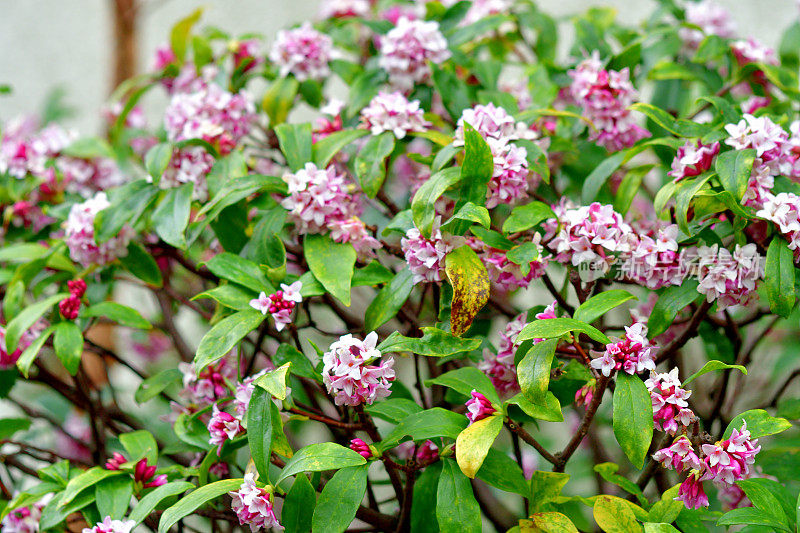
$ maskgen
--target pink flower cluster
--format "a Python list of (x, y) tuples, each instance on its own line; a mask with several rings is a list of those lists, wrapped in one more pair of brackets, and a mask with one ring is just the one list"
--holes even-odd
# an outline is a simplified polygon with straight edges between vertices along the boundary
[(0, 524), (0, 530), (4, 533), (39, 533), (40, 529), (39, 524), (41, 517), (42, 511), (46, 505), (52, 498), (52, 494), (48, 494), (36, 503), (23, 507), (18, 508), (11, 511), (5, 516)]
[(136, 521), (130, 520), (125, 521), (119, 520), (112, 520), (110, 516), (106, 516), (102, 522), (98, 522), (93, 528), (84, 528), (82, 533), (130, 533), (136, 525)]
[(720, 146), (718, 142), (708, 145), (703, 144), (698, 140), (695, 145), (689, 140), (682, 147), (678, 148), (677, 154), (672, 163), (672, 168), (668, 175), (672, 176), (675, 182), (685, 178), (697, 176), (711, 169), (714, 160), (720, 150)]
[(554, 236), (550, 243), (550, 247), (556, 250), (555, 260), (564, 263), (571, 263), (574, 267), (586, 263), (594, 266), (587, 272), (581, 272), (588, 277), (588, 281), (601, 277), (608, 272), (614, 259), (610, 254), (629, 253), (637, 243), (637, 239), (631, 226), (624, 222), (622, 216), (609, 205), (605, 205), (595, 202), (587, 206), (574, 207), (564, 201), (552, 207), (558, 218), (546, 220), (544, 226), (548, 233), (545, 237)]
[(289, 285), (281, 284), (281, 289), (275, 293), (268, 296), (262, 291), (258, 298), (250, 301), (250, 306), (255, 309), (262, 312), (265, 315), (268, 311), (274, 319), (277, 331), (282, 331), (286, 325), (291, 324), (291, 315), (295, 305), (303, 300), (300, 291), (302, 288), (302, 282), (297, 281)]
[(203, 146), (186, 146), (182, 148), (175, 148), (168, 165), (159, 182), (160, 188), (174, 188), (189, 183), (194, 183), (193, 198), (202, 202), (208, 199), (208, 187), (206, 179), (214, 164), (215, 159)]
[(636, 236), (636, 245), (632, 249), (628, 260), (630, 265), (623, 267), (626, 277), (643, 286), (653, 289), (671, 285), (679, 285), (683, 282), (685, 270), (682, 265), (682, 256), (678, 251), (678, 226), (671, 224), (657, 229), (654, 233), (639, 232)]
[(364, 17), (368, 15), (370, 11), (370, 4), (368, 0), (323, 0), (320, 9), (320, 17), (324, 19), (335, 18)]
[(724, 490), (734, 485), (736, 481), (750, 478), (755, 473), (752, 467), (761, 448), (757, 443), (757, 439), (752, 439), (744, 422), (741, 429), (733, 429), (730, 437), (712, 444), (701, 444), (700, 453), (696, 453), (690, 440), (684, 436), (679, 437), (671, 446), (657, 451), (652, 457), (666, 468), (690, 472), (685, 481), (680, 486), (678, 498), (689, 508), (697, 509), (709, 504), (703, 485), (703, 481), (711, 481), (720, 488)]
[(599, 59), (599, 55), (596, 50), (592, 56), (584, 60), (568, 73), (573, 81), (570, 87), (570, 96), (583, 110), (583, 114), (594, 126), (590, 133), (589, 139), (611, 151), (618, 151), (631, 146), (641, 139), (651, 136), (649, 132), (638, 126), (627, 108), (637, 100), (638, 96), (630, 80), (629, 72), (627, 67), (620, 71), (606, 70)]
[(208, 365), (198, 375), (194, 363), (179, 363), (178, 367), (183, 374), (183, 387), (180, 396), (192, 406), (203, 407), (215, 402), (229, 395), (230, 391), (228, 382), (236, 380), (237, 374), (235, 366), (226, 356), (215, 363)]
[(264, 62), (264, 58), (260, 56), (260, 42), (256, 39), (248, 39), (241, 41), (235, 41), (231, 43), (230, 47), (235, 68), (247, 72), (252, 70)]
[(353, 438), (350, 443), (349, 448), (356, 452), (367, 460), (373, 455), (371, 450), (366, 442), (359, 438)]
[(333, 42), (330, 37), (315, 30), (309, 22), (305, 22), (301, 27), (289, 30), (282, 30), (278, 32), (275, 42), (269, 55), (269, 59), (280, 68), (280, 76), (285, 77), (292, 73), (299, 82), (309, 80), (323, 80), (330, 74), (329, 61), (337, 55), (333, 49)]
[(460, 24), (462, 26), (466, 26), (477, 22), (492, 15), (504, 14), (508, 14), (513, 4), (513, 0), (474, 0), (470, 3), (470, 7)]
[(793, 168), (789, 136), (780, 126), (776, 124), (767, 116), (756, 117), (747, 113), (739, 123), (726, 125), (725, 129), (729, 136), (725, 141), (726, 144), (738, 150), (747, 149), (756, 149), (756, 160), (754, 164), (754, 175), (761, 166), (767, 167), (770, 175), (791, 175)]
[(24, 350), (28, 348), (39, 336), (44, 329), (48, 326), (45, 321), (41, 319), (25, 331), (22, 335), (16, 349), (10, 355), (6, 350), (6, 331), (4, 327), (0, 325), (0, 370), (4, 370), (13, 368)]
[(41, 129), (37, 129), (39, 123), (35, 118), (27, 117), (22, 117), (3, 124), (2, 133), (0, 140), (0, 174), (7, 173), (22, 180), (28, 174), (40, 178), (44, 178), (46, 173), (46, 165), (49, 159), (56, 157), (65, 148), (78, 137), (74, 132), (65, 130), (60, 126), (53, 124), (48, 125)]
[(691, 391), (684, 390), (681, 386), (681, 382), (678, 377), (678, 367), (666, 373), (651, 372), (650, 377), (645, 383), (650, 393), (654, 415), (655, 428), (673, 435), (679, 432), (684, 432), (696, 417), (689, 407), (687, 400), (691, 395)]
[(258, 487), (255, 483), (254, 474), (249, 472), (244, 475), (243, 482), (238, 491), (228, 493), (232, 499), (232, 509), (236, 514), (241, 525), (248, 525), (253, 533), (265, 529), (271, 528), (281, 530), (285, 529), (280, 525), (274, 512), (272, 494), (264, 488)]
[(778, 65), (779, 61), (773, 48), (766, 45), (751, 37), (747, 39), (735, 41), (731, 45), (732, 50), (740, 65), (752, 63), (760, 63), (770, 65)]
[(478, 364), (478, 368), (484, 372), (491, 380), (495, 387), (501, 395), (507, 395), (518, 390), (518, 386), (515, 361), (514, 362), (517, 347), (515, 343), (517, 337), (526, 324), (526, 315), (523, 313), (511, 320), (500, 334), (500, 348), (496, 354), (488, 350), (484, 350), (484, 359)]
[(370, 130), (373, 135), (378, 135), (383, 132), (389, 131), (393, 133), (397, 139), (403, 139), (408, 133), (425, 131), (431, 124), (424, 119), (424, 110), (420, 108), (420, 100), (409, 101), (401, 92), (388, 93), (383, 91), (378, 93), (361, 112), (361, 118), (364, 126)]
[(593, 352), (597, 357), (591, 361), (590, 366), (598, 370), (606, 377), (610, 376), (612, 372), (623, 370), (627, 373), (632, 375), (648, 370), (655, 370), (654, 352), (658, 349), (651, 344), (646, 336), (647, 328), (643, 323), (635, 323), (630, 326), (626, 326), (623, 338), (606, 345), (604, 352)]
[(697, 251), (698, 257), (698, 275), (699, 281), (698, 292), (705, 294), (708, 302), (717, 301), (719, 311), (734, 305), (746, 305), (756, 297), (756, 285), (758, 280), (764, 277), (764, 258), (758, 253), (756, 245), (752, 243), (744, 246), (736, 244), (733, 254), (728, 250), (717, 245), (699, 247)]
[(249, 131), (255, 119), (255, 111), (253, 103), (245, 93), (232, 94), (216, 84), (212, 83), (195, 92), (174, 94), (165, 112), (164, 124), (169, 140), (174, 142), (195, 139), (201, 139), (214, 146), (223, 155), (228, 154)]
[(404, 254), (408, 267), (412, 273), (414, 283), (426, 282), (435, 283), (443, 281), (445, 273), (445, 258), (448, 253), (457, 247), (458, 239), (449, 236), (444, 237), (439, 226), (440, 221), (437, 216), (432, 229), (430, 238), (424, 237), (416, 227), (410, 228), (401, 240), (401, 248)]
[(70, 211), (66, 224), (65, 240), (70, 252), (70, 257), (85, 267), (95, 264), (104, 265), (113, 261), (117, 258), (127, 256), (127, 247), (134, 232), (129, 226), (123, 226), (118, 235), (101, 244), (96, 243), (94, 232), (94, 222), (98, 213), (111, 205), (104, 192), (98, 192), (91, 198), (82, 203), (73, 205)]
[(788, 247), (794, 251), (796, 259), (800, 254), (800, 196), (793, 193), (789, 193), (784, 192), (776, 195), (769, 193), (765, 194), (763, 205), (756, 215), (772, 222), (777, 226), (780, 231), (788, 239)]
[(67, 283), (70, 294), (68, 297), (60, 301), (58, 305), (61, 315), (68, 320), (73, 320), (77, 318), (81, 303), (81, 299), (85, 294), (87, 287), (85, 281), (81, 279), (76, 280), (71, 280)]
[(225, 442), (233, 439), (245, 431), (239, 419), (224, 411), (221, 411), (214, 403), (211, 417), (208, 423), (207, 427), (210, 434), (209, 443), (218, 447), (217, 454), (219, 455)]
[(736, 31), (735, 25), (731, 19), (728, 10), (710, 0), (703, 0), (699, 2), (686, 2), (685, 7), (686, 22), (700, 28), (700, 29), (682, 27), (679, 31), (680, 36), (689, 48), (696, 49), (707, 35), (715, 35), (725, 38), (734, 38)]
[(335, 405), (357, 406), (365, 403), (371, 404), (377, 399), (390, 396), (391, 382), (396, 378), (393, 368), (394, 360), (390, 358), (375, 365), (369, 364), (379, 360), (382, 354), (376, 347), (378, 337), (376, 332), (370, 332), (363, 341), (349, 334), (341, 337), (329, 347), (329, 351), (323, 354), (323, 381), (327, 388), (328, 393), (334, 395)]
[(487, 418), (492, 415), (497, 411), (488, 399), (482, 394), (473, 389), (470, 394), (470, 399), (465, 404), (467, 408), (466, 416), (471, 424), (480, 420)]
[[(538, 258), (530, 262), (525, 269), (521, 266), (509, 260), (505, 251), (499, 250), (483, 245), (484, 251), (479, 255), (487, 270), (490, 280), (502, 291), (510, 291), (519, 288), (527, 288), (532, 280), (540, 278), (544, 273), (549, 262), (550, 256), (545, 254), (544, 249), (540, 243), (541, 235), (536, 233), (531, 241), (536, 246), (539, 252)], [(528, 272), (523, 274), (524, 269)]]
[(381, 247), (380, 243), (366, 231), (366, 227), (358, 217), (362, 208), (358, 201), (350, 192), (352, 185), (343, 173), (338, 173), (333, 165), (325, 169), (320, 169), (310, 161), (301, 169), (294, 173), (285, 174), (284, 179), (288, 185), (288, 196), (281, 201), (281, 205), (288, 210), (300, 234), (319, 233), (329, 233), (336, 242), (351, 242), (362, 259), (374, 256), (374, 250)]
[[(133, 473), (134, 487), (137, 495), (142, 489), (159, 487), (167, 483), (167, 474), (156, 475), (157, 466), (148, 464), (147, 458), (142, 458), (135, 464)], [(111, 459), (106, 462), (105, 468), (108, 470), (121, 470), (123, 464), (128, 462), (126, 457), (118, 452), (114, 452)]]
[(397, 22), (394, 28), (380, 38), (380, 47), (379, 66), (388, 73), (390, 85), (402, 91), (407, 92), (411, 90), (415, 84), (427, 81), (432, 73), (428, 62), (439, 64), (445, 61), (451, 56), (446, 40), (440, 31), (438, 23), (434, 21), (411, 20), (403, 15)]
[(56, 160), (56, 165), (63, 175), (67, 190), (88, 197), (97, 191), (102, 191), (125, 183), (127, 179), (113, 159), (100, 157), (91, 159), (87, 159), (65, 156), (59, 156)]

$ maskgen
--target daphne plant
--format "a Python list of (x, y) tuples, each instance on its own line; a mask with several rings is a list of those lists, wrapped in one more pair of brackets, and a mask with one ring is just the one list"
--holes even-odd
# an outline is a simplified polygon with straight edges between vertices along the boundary
[(787, 28), (777, 52), (734, 28), (726, 11), (711, 2), (660, 0), (653, 15), (636, 28), (619, 25), (612, 10), (596, 6), (574, 18), (574, 43), (560, 43), (563, 25), (529, 0), (465, 1), (325, 0), (318, 18), (264, 40), (203, 27), (199, 10), (175, 25), (151, 70), (120, 85), (104, 113), (104, 135), (84, 137), (59, 125), (52, 112), (4, 121), (0, 138), (2, 326), (0, 330), (0, 393), (7, 416), (0, 420), (0, 483), (3, 532), (64, 531), (90, 532), (258, 530), (315, 531), (702, 531), (736, 525), (748, 531), (796, 531), (798, 390), (796, 266), (800, 257), (799, 21)]

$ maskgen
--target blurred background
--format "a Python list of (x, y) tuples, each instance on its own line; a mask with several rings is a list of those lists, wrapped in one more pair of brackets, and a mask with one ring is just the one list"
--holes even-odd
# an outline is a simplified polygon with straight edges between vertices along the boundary
[[(13, 94), (0, 97), (0, 121), (24, 113), (38, 112), (50, 91), (55, 87), (63, 88), (65, 101), (76, 113), (67, 123), (85, 134), (95, 133), (100, 124), (99, 110), (106, 101), (116, 80), (150, 68), (155, 47), (167, 40), (171, 26), (198, 7), (205, 7), (203, 23), (217, 26), (233, 34), (260, 33), (270, 42), (278, 29), (318, 16), (319, 0), (52, 0), (0, 0), (0, 84), (12, 85)], [(716, 0), (730, 11), (742, 36), (753, 36), (772, 46), (776, 45), (781, 33), (800, 13), (796, 0)], [(649, 14), (656, 4), (651, 0), (542, 0), (538, 3), (544, 11), (562, 18), (564, 38), (572, 38), (568, 16), (592, 5), (614, 6), (618, 9), (619, 19), (627, 23), (637, 23)]]

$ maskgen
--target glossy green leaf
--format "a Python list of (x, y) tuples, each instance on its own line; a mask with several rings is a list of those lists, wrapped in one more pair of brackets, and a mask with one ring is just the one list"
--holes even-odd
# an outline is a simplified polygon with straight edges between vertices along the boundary
[(246, 335), (257, 328), (265, 318), (260, 311), (248, 310), (238, 312), (222, 320), (202, 337), (194, 361), (198, 372), (221, 358), (237, 345)]
[(543, 403), (549, 387), (552, 363), (554, 357), (558, 339), (549, 339), (532, 345), (517, 366), (517, 376), (521, 391), (529, 401), (535, 404)]
[(103, 317), (111, 321), (123, 326), (140, 329), (151, 329), (152, 325), (136, 310), (130, 307), (115, 302), (105, 301), (93, 305), (83, 310), (80, 316), (85, 318), (94, 317)]
[(650, 395), (645, 385), (638, 376), (632, 376), (622, 372), (617, 372), (616, 386), (613, 396), (613, 429), (616, 440), (631, 462), (637, 468), (642, 468), (653, 436), (653, 413)]
[(96, 504), (101, 516), (109, 516), (115, 520), (120, 520), (126, 515), (133, 491), (133, 483), (130, 477), (116, 476), (101, 481), (95, 485), (95, 496)]
[(247, 437), (252, 459), (258, 471), (260, 479), (266, 483), (269, 479), (269, 469), (273, 432), (271, 411), (273, 404), (270, 394), (264, 389), (256, 387), (253, 391), (247, 411)]
[(373, 331), (388, 321), (398, 313), (408, 298), (414, 286), (413, 279), (413, 273), (408, 269), (402, 269), (393, 277), (391, 281), (382, 288), (366, 309), (365, 316), (365, 331)]
[(181, 382), (183, 374), (178, 368), (170, 368), (151, 376), (143, 381), (137, 389), (134, 395), (135, 401), (140, 404), (145, 402), (157, 396), (171, 385)]
[(28, 376), (30, 367), (41, 349), (55, 329), (55, 326), (49, 326), (37, 336), (37, 337), (22, 353), (16, 363), (16, 367), (26, 379)]
[(307, 123), (301, 124), (287, 124), (283, 123), (274, 128), (277, 136), (281, 150), (284, 155), (291, 170), (295, 172), (304, 167), (306, 163), (311, 162), (312, 158), (312, 131), (311, 124)]
[(683, 381), (683, 386), (687, 385), (695, 379), (709, 372), (719, 370), (734, 369), (739, 370), (742, 374), (747, 375), (747, 369), (740, 365), (735, 365), (727, 364), (717, 360), (711, 360), (704, 364), (702, 368)]
[(70, 374), (74, 376), (77, 372), (80, 363), (83, 350), (83, 336), (79, 327), (74, 322), (68, 321), (57, 323), (54, 333), (53, 345), (56, 355)]
[(474, 496), (469, 479), (463, 474), (456, 463), (451, 459), (444, 459), (437, 489), (436, 517), (441, 533), (478, 533), (482, 531), (479, 505)]
[(314, 276), (330, 294), (339, 300), (346, 306), (350, 306), (351, 300), (350, 292), (357, 252), (350, 243), (336, 243), (329, 236), (321, 235), (305, 235), (304, 240), (304, 254), (309, 267)]
[(751, 149), (743, 150), (732, 150), (725, 152), (719, 154), (715, 160), (715, 170), (724, 189), (732, 194), (737, 201), (741, 201), (744, 194), (747, 189), (752, 172), (755, 155), (755, 150)]
[(33, 304), (27, 307), (11, 320), (6, 327), (5, 336), (5, 351), (10, 354), (15, 352), (24, 333), (45, 313), (54, 305), (70, 295), (67, 293), (59, 293)]
[(159, 143), (149, 149), (145, 156), (145, 169), (155, 182), (159, 181), (165, 172), (168, 166), (173, 154), (174, 147), (172, 143), (165, 142)]
[(160, 268), (151, 254), (147, 252), (143, 246), (135, 242), (131, 242), (127, 248), (127, 255), (119, 259), (121, 264), (132, 274), (139, 279), (155, 287), (160, 287), (164, 284)]
[(344, 130), (335, 132), (315, 142), (312, 149), (314, 163), (320, 168), (325, 168), (337, 153), (354, 141), (369, 134), (369, 130), (359, 129), (353, 130)]
[(528, 230), (543, 221), (555, 217), (551, 207), (543, 202), (534, 201), (524, 205), (515, 207), (504, 222), (502, 227), (503, 233), (509, 234)]
[[(492, 177), (494, 170), (494, 162), (491, 149), (481, 134), (470, 124), (463, 122), (465, 155), (461, 168), (461, 177), (456, 198), (455, 209), (457, 213), (465, 205), (470, 202), (476, 205), (484, 205), (486, 200), (488, 184)], [(464, 222), (457, 222), (454, 226), (453, 234), (461, 234), (466, 230), (470, 223)]]
[(430, 236), (436, 214), (435, 205), (436, 202), (446, 190), (460, 182), (461, 178), (461, 170), (457, 167), (449, 167), (436, 173), (424, 183), (415, 193), (411, 203), (411, 210), (414, 223), (421, 233), (425, 236)]
[(445, 373), (434, 379), (425, 380), (425, 385), (429, 386), (434, 384), (448, 387), (468, 397), (473, 389), (487, 397), (492, 402), (496, 404), (500, 403), (499, 397), (490, 379), (482, 372), (474, 367), (463, 367)]
[(162, 501), (167, 498), (181, 494), (189, 490), (194, 488), (194, 484), (184, 481), (173, 481), (154, 489), (141, 498), (128, 516), (128, 520), (133, 520), (137, 525), (150, 515)]
[(678, 313), (687, 307), (692, 303), (699, 300), (702, 296), (697, 290), (698, 284), (696, 280), (686, 280), (681, 285), (668, 287), (659, 291), (659, 296), (648, 319), (648, 331), (651, 338), (660, 335), (666, 331), (675, 319)]
[(158, 529), (158, 533), (167, 533), (172, 526), (183, 518), (191, 514), (206, 503), (222, 496), (229, 492), (238, 490), (244, 479), (229, 479), (217, 481), (201, 487), (185, 496), (176, 503), (164, 511), (159, 522)]
[(291, 476), (304, 472), (316, 472), (363, 465), (366, 463), (366, 459), (351, 449), (332, 442), (325, 442), (306, 446), (298, 450), (286, 463), (280, 475), (275, 483), (277, 484)]
[(590, 298), (584, 302), (577, 308), (573, 314), (573, 318), (589, 324), (593, 322), (610, 310), (617, 307), (626, 301), (637, 298), (628, 291), (620, 289), (612, 289), (600, 293)]
[(574, 332), (584, 333), (592, 339), (602, 343), (607, 344), (611, 342), (607, 336), (592, 326), (581, 321), (564, 317), (565, 318), (545, 319), (536, 320), (525, 326), (517, 338), (517, 343), (527, 340), (538, 338), (542, 339), (559, 338), (569, 333)]
[(186, 249), (186, 240), (184, 234), (189, 221), (193, 189), (193, 183), (188, 183), (179, 187), (167, 189), (166, 193), (152, 215), (155, 231), (162, 240), (177, 248)]
[(95, 466), (87, 470), (70, 480), (65, 489), (62, 497), (58, 505), (61, 507), (68, 505), (73, 499), (86, 489), (94, 486), (101, 481), (110, 477), (126, 475), (123, 471), (107, 470), (99, 466)]
[(270, 120), (270, 124), (273, 128), (278, 125), (286, 121), (299, 89), (299, 84), (294, 77), (283, 77), (275, 80), (266, 92), (262, 101), (262, 107), (267, 114)]
[(475, 350), (481, 345), (480, 339), (464, 338), (458, 337), (450, 333), (434, 327), (423, 327), (419, 329), (423, 332), (423, 337), (406, 337), (396, 331), (376, 347), (383, 353), (402, 352), (410, 352), (426, 356), (444, 357)]
[(291, 361), (277, 368), (266, 373), (257, 379), (254, 384), (263, 389), (276, 398), (282, 400), (286, 399), (287, 391), (287, 378), (291, 365)]
[(313, 513), (312, 524), (312, 531), (322, 531), (334, 533), (343, 533), (354, 519), (359, 506), (366, 493), (368, 465), (346, 467), (337, 471), (325, 485), (320, 495)]
[(295, 480), (287, 494), (284, 503), (281, 514), (281, 523), (287, 531), (295, 533), (306, 533), (311, 531), (312, 523), (312, 519), (316, 505), (316, 493), (306, 475), (302, 474), (296, 476)]
[(382, 186), (387, 173), (387, 159), (394, 149), (395, 145), (395, 137), (392, 132), (386, 131), (376, 136), (372, 136), (363, 146), (356, 157), (354, 166), (355, 174), (363, 192), (370, 198), (374, 198)]
[(792, 424), (787, 420), (783, 418), (771, 416), (768, 412), (762, 409), (754, 409), (743, 412), (732, 419), (726, 429), (723, 438), (726, 439), (731, 435), (733, 429), (741, 430), (744, 422), (746, 422), (748, 431), (750, 432), (752, 438), (758, 438), (779, 433), (791, 428)]
[(765, 287), (771, 311), (779, 316), (788, 317), (794, 307), (796, 301), (795, 288), (795, 278), (794, 253), (788, 246), (787, 242), (780, 236), (775, 236), (772, 240), (767, 251), (765, 269)]
[(155, 465), (158, 458), (158, 448), (157, 443), (153, 435), (148, 430), (139, 430), (119, 435), (120, 442), (123, 446), (128, 454), (129, 461), (137, 461), (142, 458), (146, 458), (149, 465)]
[(216, 255), (206, 263), (206, 267), (214, 274), (219, 277), (230, 281), (254, 291), (255, 293), (264, 292), (270, 295), (275, 289), (265, 276), (257, 264), (244, 258), (229, 252), (224, 252)]
[(418, 442), (439, 437), (444, 437), (455, 439), (467, 425), (468, 421), (464, 415), (436, 407), (409, 415), (398, 423), (394, 430), (389, 433), (379, 445), (380, 450), (387, 450), (396, 446), (406, 436), (410, 437), (413, 441)]
[(633, 533), (642, 532), (643, 528), (637, 521), (635, 515), (626, 501), (614, 496), (601, 495), (595, 501), (593, 509), (593, 516), (599, 527), (606, 533)]

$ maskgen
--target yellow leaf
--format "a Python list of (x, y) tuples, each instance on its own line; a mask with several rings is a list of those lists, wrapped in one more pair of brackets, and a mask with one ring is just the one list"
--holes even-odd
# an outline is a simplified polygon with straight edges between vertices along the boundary
[(531, 515), (530, 520), (520, 520), (520, 531), (526, 533), (578, 533), (578, 530), (567, 516), (558, 512), (542, 512)]
[(495, 415), (475, 422), (462, 431), (456, 439), (456, 460), (463, 473), (471, 479), (475, 477), (494, 441), (502, 428), (503, 422), (501, 416)]
[(449, 253), (446, 257), (446, 273), (454, 292), (451, 305), (451, 332), (457, 336), (464, 334), (469, 328), (474, 318), (488, 300), (490, 291), (490, 281), (485, 267), (475, 252), (466, 244)]
[(628, 502), (618, 497), (602, 495), (597, 497), (594, 504), (593, 513), (594, 518), (600, 528), (607, 533), (642, 533), (642, 527), (637, 521), (636, 517)]

